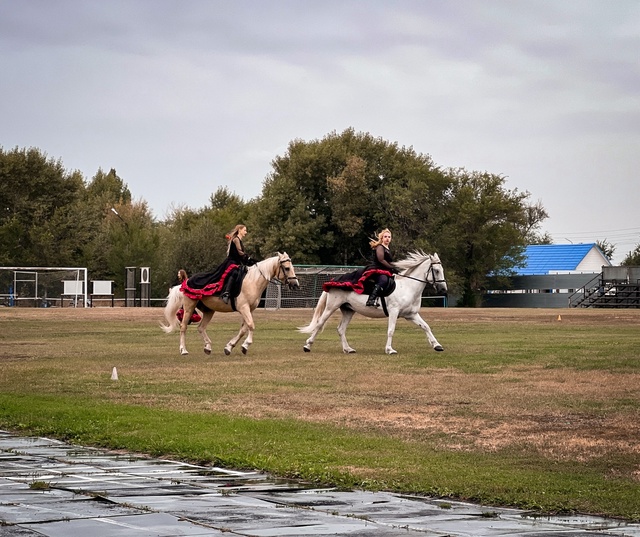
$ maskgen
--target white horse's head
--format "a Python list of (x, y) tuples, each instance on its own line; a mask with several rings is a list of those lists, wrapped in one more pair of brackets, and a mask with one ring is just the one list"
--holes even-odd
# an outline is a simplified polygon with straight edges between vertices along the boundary
[(418, 250), (410, 252), (406, 258), (393, 264), (398, 268), (405, 271), (403, 275), (416, 279), (415, 276), (420, 275), (420, 280), (431, 285), (438, 294), (446, 295), (448, 291), (447, 283), (445, 277), (441, 261), (437, 253), (431, 255)]
[(428, 270), (426, 276), (427, 281), (432, 285), (438, 294), (446, 295), (448, 293), (448, 289), (443, 267), (439, 257), (437, 253), (432, 254), (434, 255), (428, 256), (432, 259)]

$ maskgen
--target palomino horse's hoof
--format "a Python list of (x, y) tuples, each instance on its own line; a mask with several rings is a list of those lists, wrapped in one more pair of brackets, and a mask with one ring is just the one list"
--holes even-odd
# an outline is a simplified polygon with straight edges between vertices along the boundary
[(241, 348), (243, 354), (246, 355), (248, 351), (248, 348), (247, 348), (243, 346)]
[(386, 352), (386, 354), (390, 355), (394, 355), (398, 354), (396, 350), (394, 349), (388, 349)]
[(346, 354), (355, 354), (356, 352), (356, 350), (352, 348), (348, 349), (343, 349), (343, 352)]
[(305, 352), (311, 352), (311, 348), (308, 346), (307, 345), (303, 346), (304, 353)]
[(228, 356), (229, 355), (231, 354), (231, 350), (226, 347), (224, 349), (224, 354)]
[(206, 355), (210, 355), (212, 351), (211, 352), (211, 348), (204, 348), (204, 352)]
[(189, 354), (187, 350), (186, 349), (182, 349), (180, 352), (180, 354), (184, 356)]
[(440, 352), (440, 351), (444, 351), (444, 348), (440, 345), (436, 345), (438, 346), (434, 347), (434, 350)]

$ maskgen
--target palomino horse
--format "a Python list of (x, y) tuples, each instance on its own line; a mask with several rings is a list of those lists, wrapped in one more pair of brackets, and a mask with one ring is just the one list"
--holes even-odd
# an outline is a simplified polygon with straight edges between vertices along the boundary
[[(433, 286), (437, 293), (444, 295), (447, 293), (447, 286), (441, 262), (437, 254), (431, 255), (417, 251), (409, 254), (407, 258), (393, 264), (402, 271), (396, 276), (396, 290), (386, 298), (388, 317), (387, 342), (385, 349), (386, 354), (398, 354), (392, 347), (392, 340), (398, 316), (414, 322), (423, 329), (433, 349), (437, 351), (444, 350), (433, 334), (429, 326), (419, 314), (422, 292), (426, 284)], [(344, 353), (356, 353), (346, 339), (347, 327), (354, 314), (358, 313), (371, 318), (382, 318), (386, 316), (382, 307), (372, 308), (365, 305), (367, 297), (347, 289), (333, 288), (329, 292), (323, 291), (309, 325), (297, 329), (302, 333), (311, 334), (303, 348), (305, 352), (309, 352), (316, 337), (322, 330), (329, 317), (340, 307), (342, 318), (337, 329), (341, 339)]]
[[(261, 297), (268, 284), (272, 279), (276, 279), (294, 289), (299, 289), (299, 284), (292, 262), (286, 253), (278, 253), (277, 255), (259, 262), (249, 268), (243, 281), (240, 294), (236, 299), (236, 308), (242, 317), (242, 325), (237, 335), (228, 342), (223, 351), (228, 355), (245, 333), (247, 336), (242, 345), (242, 351), (245, 355), (253, 340), (253, 334), (255, 327), (252, 313), (258, 305)], [(180, 286), (175, 286), (170, 291), (164, 311), (165, 318), (168, 324), (161, 323), (162, 329), (167, 333), (171, 333), (179, 324), (180, 328), (180, 353), (184, 355), (188, 354), (186, 347), (185, 338), (188, 322), (199, 301), (205, 306), (198, 330), (204, 341), (204, 353), (211, 354), (211, 340), (207, 334), (206, 328), (213, 316), (214, 312), (233, 312), (231, 304), (225, 304), (219, 296), (204, 296), (199, 300), (190, 299), (180, 291)], [(176, 317), (176, 313), (182, 305), (185, 309), (181, 323)]]

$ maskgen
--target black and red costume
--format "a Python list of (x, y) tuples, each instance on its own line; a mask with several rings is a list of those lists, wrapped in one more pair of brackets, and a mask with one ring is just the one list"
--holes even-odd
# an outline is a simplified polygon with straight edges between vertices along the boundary
[(236, 283), (244, 270), (246, 266), (250, 266), (256, 263), (246, 252), (242, 242), (237, 236), (229, 243), (229, 253), (225, 259), (214, 271), (196, 274), (182, 283), (181, 290), (186, 296), (195, 300), (199, 300), (204, 296), (210, 296), (220, 294), (224, 292), (233, 292)]
[(392, 265), (393, 259), (390, 250), (382, 244), (375, 246), (372, 252), (372, 259), (371, 263), (363, 268), (357, 270), (343, 275), (338, 278), (324, 283), (323, 290), (327, 292), (335, 288), (350, 290), (360, 294), (366, 293), (369, 294), (375, 293), (374, 299), (380, 296), (388, 296), (395, 288), (395, 282), (393, 275), (399, 271)]

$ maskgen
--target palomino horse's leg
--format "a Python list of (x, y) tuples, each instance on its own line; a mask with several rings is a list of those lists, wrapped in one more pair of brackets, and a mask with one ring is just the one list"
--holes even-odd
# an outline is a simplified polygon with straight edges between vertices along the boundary
[(183, 303), (183, 316), (182, 320), (180, 324), (180, 355), (187, 355), (189, 354), (186, 347), (186, 333), (189, 321), (192, 315), (195, 310), (195, 303), (191, 301)]
[(202, 315), (202, 319), (198, 327), (198, 331), (203, 339), (204, 343), (204, 354), (210, 355), (212, 351), (212, 342), (206, 331), (206, 329), (213, 316), (214, 312), (212, 309), (207, 311), (203, 311)]
[(337, 328), (337, 331), (340, 336), (344, 353), (350, 354), (351, 353), (356, 353), (356, 350), (350, 346), (346, 338), (346, 331), (349, 324), (355, 313), (355, 311), (350, 308), (341, 308), (342, 318)]
[(433, 334), (428, 324), (424, 320), (418, 313), (414, 313), (414, 314), (404, 317), (408, 320), (412, 321), (422, 329), (425, 333), (430, 344), (435, 351), (444, 351), (444, 349), (439, 343)]
[(224, 349), (225, 355), (230, 355), (231, 351), (243, 336), (244, 334), (248, 332), (247, 338), (245, 340), (242, 345), (242, 351), (244, 355), (248, 352), (248, 348), (252, 343), (253, 338), (252, 338), (255, 325), (250, 309), (247, 305), (238, 309), (239, 312), (242, 316), (243, 322), (237, 335), (228, 342)]
[(387, 341), (385, 349), (386, 354), (392, 355), (393, 354), (397, 354), (396, 350), (392, 348), (392, 340), (395, 330), (398, 314), (399, 313), (397, 309), (389, 310), (388, 326), (387, 333)]
[(324, 325), (331, 316), (336, 310), (338, 306), (331, 306), (330, 303), (330, 296), (323, 312), (319, 318), (315, 329), (310, 336), (306, 341), (303, 347), (304, 352), (311, 352), (311, 347), (319, 333), (322, 332)]

